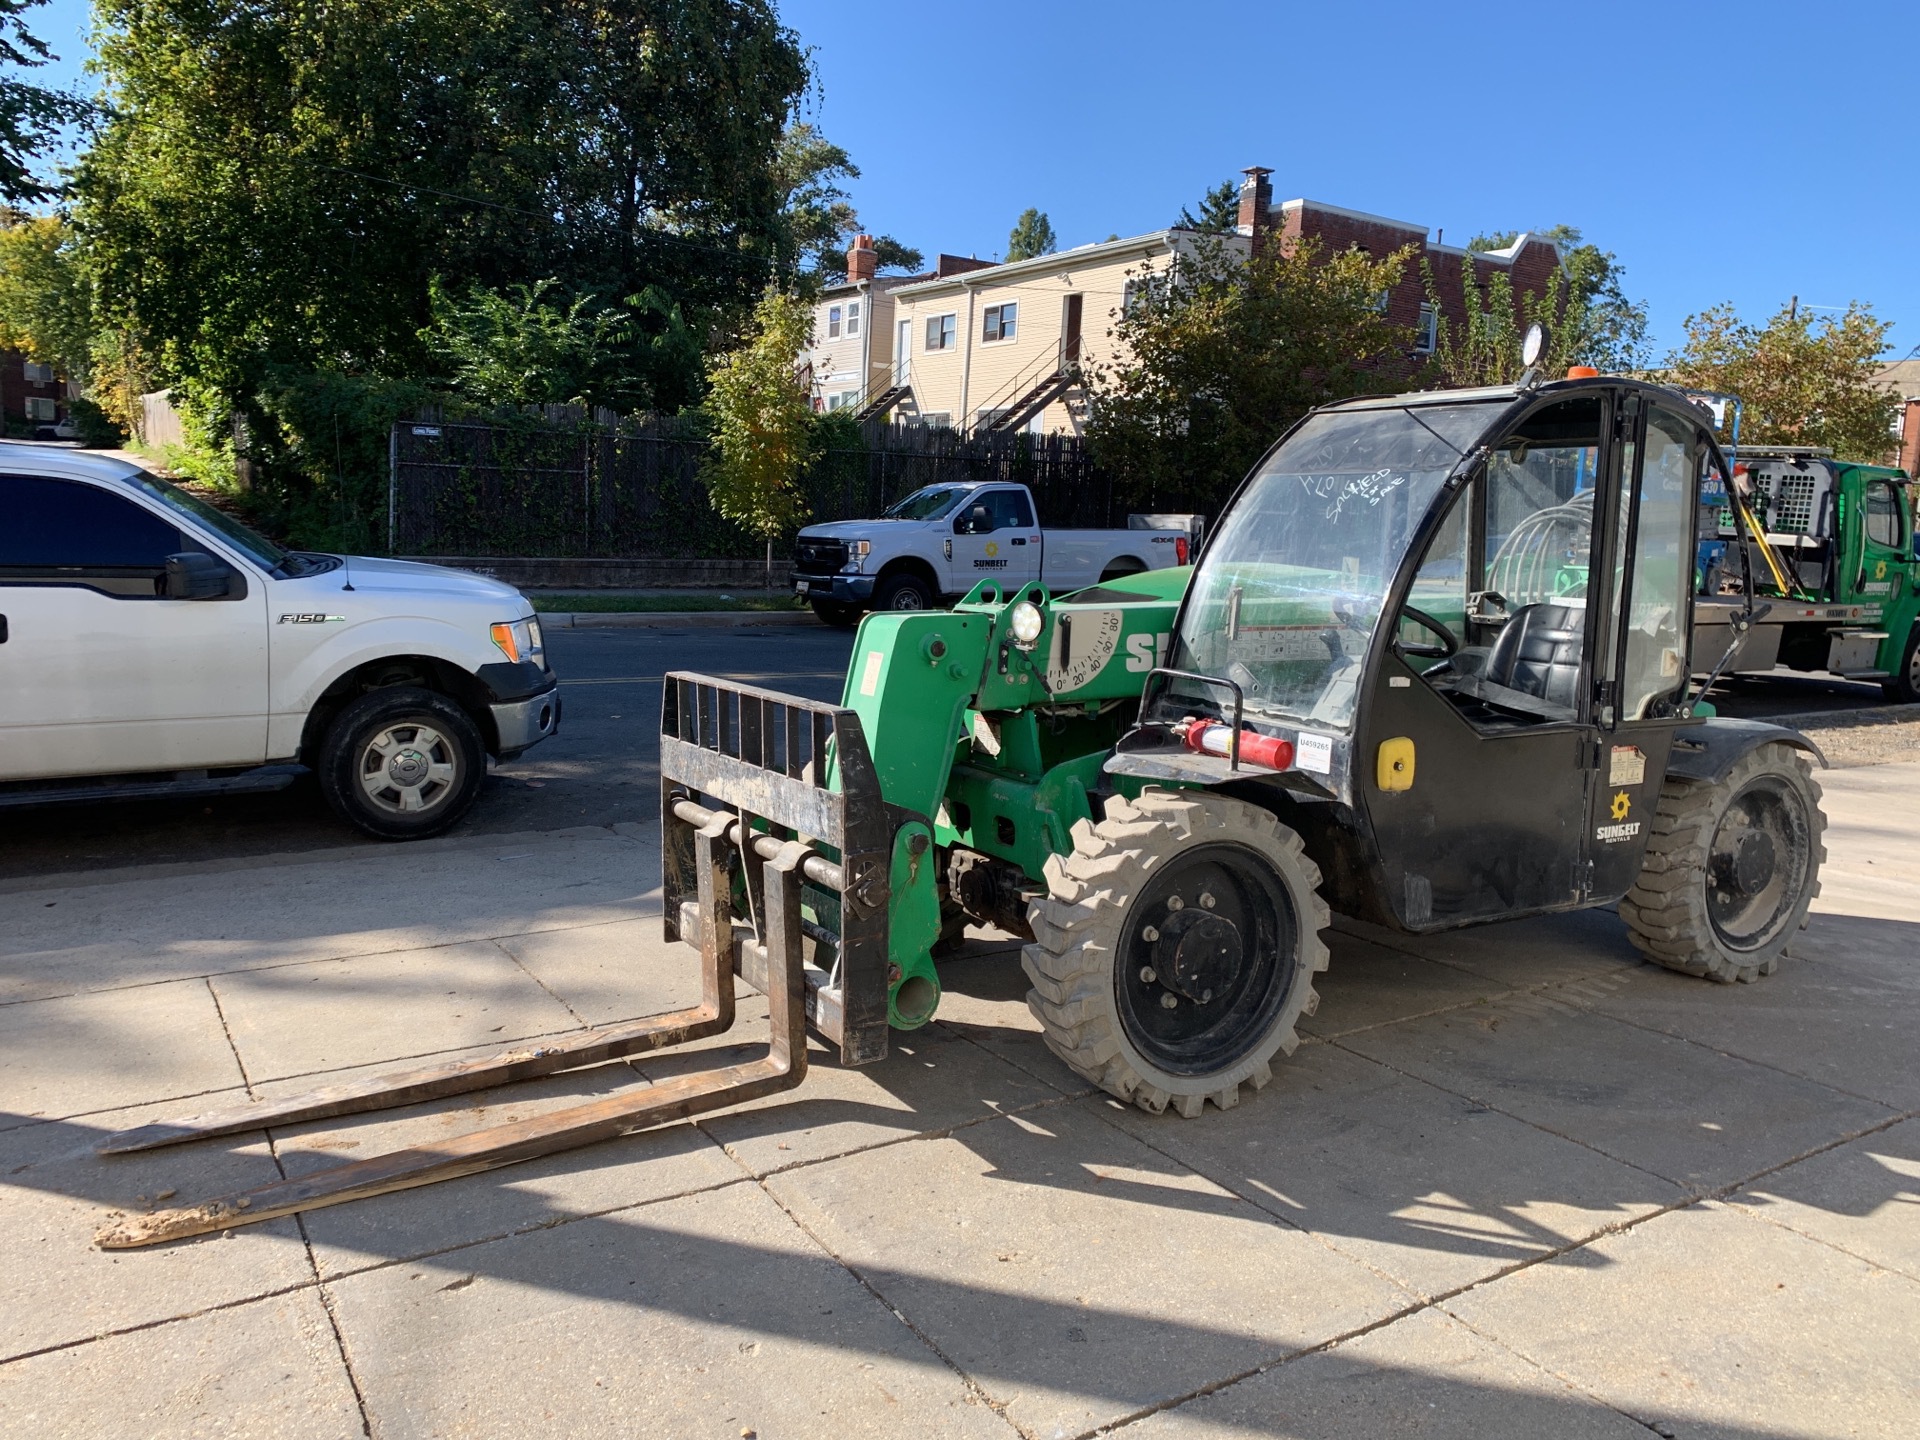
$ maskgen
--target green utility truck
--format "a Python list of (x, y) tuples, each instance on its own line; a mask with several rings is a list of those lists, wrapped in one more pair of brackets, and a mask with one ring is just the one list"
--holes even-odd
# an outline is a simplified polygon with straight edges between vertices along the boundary
[[(805, 1077), (808, 1027), (852, 1065), (884, 1059), (892, 1032), (926, 1025), (941, 1003), (940, 947), (970, 922), (1022, 935), (1030, 1008), (1062, 1063), (1125, 1102), (1193, 1117), (1264, 1085), (1315, 1007), (1332, 910), (1414, 935), (1526, 915), (1618, 904), (1627, 937), (1653, 963), (1716, 981), (1752, 981), (1774, 969), (1817, 894), (1824, 825), (1806, 739), (1789, 729), (1702, 713), (1693, 694), (1696, 512), (1705, 485), (1728, 469), (1701, 411), (1679, 392), (1611, 376), (1538, 383), (1351, 400), (1316, 411), (1280, 439), (1237, 493), (1193, 568), (1129, 576), (1058, 598), (1039, 583), (977, 585), (952, 611), (870, 614), (860, 623), (840, 703), (826, 705), (697, 674), (666, 677), (660, 746), (664, 929), (700, 957), (699, 1005), (507, 1052), (151, 1124), (106, 1140), (104, 1150), (131, 1150), (470, 1091), (718, 1034), (734, 1024), (736, 976), (768, 999), (769, 1038), (753, 1057), (185, 1209), (124, 1218), (99, 1237), (106, 1246), (143, 1245), (514, 1162), (790, 1089)], [(1761, 606), (1750, 590), (1735, 620), (1748, 624)]]
[(1695, 653), (1695, 665), (1708, 670), (1725, 656), (1750, 593), (1763, 598), (1724, 671), (1729, 674), (1764, 673), (1780, 667), (1881, 682), (1894, 701), (1920, 704), (1920, 540), (1916, 540), (1913, 485), (1901, 469), (1836, 460), (1824, 449), (1740, 447), (1733, 469), (1734, 486), (1703, 495)]

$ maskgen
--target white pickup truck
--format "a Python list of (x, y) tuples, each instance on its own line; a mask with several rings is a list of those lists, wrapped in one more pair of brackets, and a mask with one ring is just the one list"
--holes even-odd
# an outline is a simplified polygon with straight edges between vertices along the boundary
[(1043, 529), (1036, 523), (1034, 499), (1025, 485), (991, 482), (934, 485), (915, 491), (874, 519), (817, 524), (800, 530), (793, 576), (794, 590), (829, 624), (848, 627), (866, 610), (919, 610), (967, 593), (981, 580), (990, 578), (1010, 590), (1037, 579), (1058, 593), (1137, 573), (1188, 564), (1198, 548), (1203, 517), (1192, 515), (1131, 514), (1126, 530)]
[(56, 447), (0, 442), (0, 807), (80, 799), (279, 789), (311, 769), (334, 812), (370, 835), (404, 840), (443, 832), (472, 805), (491, 756), (508, 760), (558, 730), (561, 701), (532, 606), (509, 585), (441, 567), (351, 556), (288, 552), (211, 506), (123, 460)]

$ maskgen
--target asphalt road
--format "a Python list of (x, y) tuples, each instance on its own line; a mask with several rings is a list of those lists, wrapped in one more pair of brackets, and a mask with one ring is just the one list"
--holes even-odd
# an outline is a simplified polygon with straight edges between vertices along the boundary
[[(661, 675), (671, 669), (697, 670), (818, 699), (837, 698), (851, 648), (849, 633), (804, 625), (763, 628), (672, 630), (639, 627), (548, 631), (553, 662), (562, 679), (565, 710), (561, 735), (490, 773), (480, 798), (454, 834), (496, 834), (633, 821), (652, 824), (657, 808), (657, 738)], [(276, 794), (159, 802), (75, 805), (0, 812), (0, 879), (159, 862), (236, 858), (261, 854), (381, 846), (342, 825), (327, 811), (311, 779)], [(1722, 683), (1713, 695), (1723, 714), (1759, 717), (1855, 708), (1886, 703), (1878, 686), (1784, 674)]]
[[(489, 834), (654, 820), (657, 815), (657, 744), (662, 676), (667, 670), (695, 670), (818, 699), (837, 699), (851, 646), (851, 633), (811, 625), (681, 631), (651, 628), (553, 629), (547, 632), (553, 666), (562, 678), (563, 720), (561, 734), (490, 773), (477, 803), (452, 834)], [(0, 812), (0, 878), (119, 867), (146, 863), (235, 858), (261, 854), (384, 845), (344, 826), (329, 812), (311, 778), (275, 794), (155, 802), (71, 805)]]

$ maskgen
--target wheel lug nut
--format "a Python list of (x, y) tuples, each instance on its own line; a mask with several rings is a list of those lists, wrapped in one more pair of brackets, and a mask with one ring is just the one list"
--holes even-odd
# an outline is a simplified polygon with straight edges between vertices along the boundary
[(1157, 979), (1157, 973), (1150, 965), (1140, 968), (1139, 977), (1142, 984), (1153, 984)]
[(1200, 898), (1200, 903), (1203, 908), (1210, 909), (1215, 908), (1216, 904), (1215, 898), (1209, 893), (1203, 892)]
[(1143, 929), (1141, 938), (1146, 943), (1155, 943), (1160, 937), (1159, 932), (1156, 927), (1148, 926)]
[(1167, 908), (1171, 911), (1178, 911), (1184, 908), (1185, 903), (1181, 897), (1176, 895), (1169, 898), (1167, 902)]
[(1178, 1001), (1177, 997), (1173, 993), (1169, 992), (1163, 994), (1160, 1002), (1163, 1008), (1170, 1010), (1177, 1007)]
[(1201, 1003), (1207, 1003), (1212, 999), (1213, 993), (1211, 989), (1204, 989), (1201, 998)]

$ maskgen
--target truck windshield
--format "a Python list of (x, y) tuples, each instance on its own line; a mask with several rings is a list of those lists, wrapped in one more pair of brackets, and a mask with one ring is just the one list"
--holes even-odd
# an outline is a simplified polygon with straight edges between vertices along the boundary
[(217, 534), (267, 570), (299, 575), (304, 567), (300, 560), (238, 520), (183, 490), (146, 472), (139, 472), (130, 479), (145, 493), (176, 511), (192, 518)]
[[(1244, 694), (1249, 714), (1344, 730), (1351, 724), (1363, 658), (1402, 558), (1452, 468), (1505, 405), (1498, 402), (1332, 411), (1312, 417), (1267, 460), (1241, 493), (1203, 557), (1184, 608), (1170, 666), (1235, 682)], [(1221, 693), (1176, 680), (1167, 698), (1173, 705), (1223, 704)]]
[(910, 520), (928, 520), (942, 518), (969, 492), (971, 487), (937, 486), (924, 488), (912, 493), (884, 511), (882, 518)]

